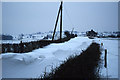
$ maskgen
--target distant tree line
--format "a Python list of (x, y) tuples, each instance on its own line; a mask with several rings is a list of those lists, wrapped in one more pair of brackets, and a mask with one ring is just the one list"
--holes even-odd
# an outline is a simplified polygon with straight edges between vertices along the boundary
[(71, 35), (69, 31), (65, 31), (64, 34), (65, 34), (67, 38), (72, 38), (77, 37), (77, 34), (72, 34), (71, 32)]
[[(91, 30), (86, 32), (86, 36), (91, 37), (106, 38), (120, 38), (120, 32), (119, 31), (117, 32), (113, 32), (113, 33), (106, 35), (99, 35), (97, 31), (96, 33), (93, 29)], [(107, 32), (105, 33), (107, 34)]]
[(91, 31), (87, 31), (86, 34), (87, 36), (91, 36), (96, 37), (98, 33), (96, 32), (92, 29)]
[(13, 40), (13, 36), (9, 35), (0, 35), (0, 39), (5, 40)]

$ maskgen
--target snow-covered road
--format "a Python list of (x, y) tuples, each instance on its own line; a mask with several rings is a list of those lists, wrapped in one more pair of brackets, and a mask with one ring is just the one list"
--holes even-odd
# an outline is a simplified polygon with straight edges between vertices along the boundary
[[(16, 53), (8, 53), (2, 54), (2, 77), (5, 78), (37, 78), (44, 74), (46, 68), (46, 72), (50, 72), (52, 67), (54, 68), (59, 66), (62, 62), (62, 61), (66, 60), (69, 56), (74, 55), (78, 55), (84, 50), (94, 41), (98, 43), (103, 43), (104, 47), (104, 48), (108, 49), (108, 68), (109, 76), (114, 78), (118, 77), (118, 56), (114, 56), (117, 55), (118, 55), (118, 40), (99, 39), (98, 38), (94, 39), (90, 39), (86, 37), (76, 37), (67, 42), (63, 43), (56, 44), (54, 43), (47, 46), (46, 47), (37, 49), (31, 52), (22, 54)], [(103, 67), (101, 71), (102, 75), (106, 77), (106, 69)], [(104, 50), (102, 55), (103, 57), (104, 55)]]

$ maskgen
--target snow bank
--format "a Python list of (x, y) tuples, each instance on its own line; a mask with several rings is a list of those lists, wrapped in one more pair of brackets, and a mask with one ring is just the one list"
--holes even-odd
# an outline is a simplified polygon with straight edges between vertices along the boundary
[(70, 40), (70, 41), (62, 43), (57, 44), (55, 43), (49, 45), (43, 48), (40, 48), (28, 53), (18, 54), (20, 53), (8, 53), (2, 54), (3, 64), (3, 78), (35, 78), (39, 77), (44, 74), (45, 70), (46, 72), (50, 72), (51, 71), (51, 67), (55, 68), (56, 67), (57, 67), (65, 60), (70, 56), (76, 54), (80, 54), (82, 50), (85, 50), (92, 42), (92, 40), (91, 40), (86, 37), (77, 37), (75, 38)]
[[(51, 68), (54, 68), (60, 66), (60, 64), (70, 56), (73, 55), (78, 55), (83, 51), (81, 50), (86, 50), (86, 49), (92, 42), (96, 42), (100, 44), (103, 43), (103, 47), (108, 50), (108, 69), (108, 77), (113, 78), (117, 78), (118, 76), (118, 40), (106, 39), (102, 39), (98, 38), (94, 39), (90, 39), (86, 37), (76, 37), (67, 42), (57, 44), (55, 43), (49, 45), (43, 48), (40, 48), (28, 53), (18, 54), (20, 53), (8, 53), (2, 54), (2, 65), (3, 69), (2, 74), (3, 72), (3, 78), (37, 78), (44, 74), (45, 71), (49, 73), (51, 70)], [(106, 77), (106, 70), (103, 66), (101, 72), (102, 77)], [(104, 58), (104, 49), (103, 51), (102, 58)]]

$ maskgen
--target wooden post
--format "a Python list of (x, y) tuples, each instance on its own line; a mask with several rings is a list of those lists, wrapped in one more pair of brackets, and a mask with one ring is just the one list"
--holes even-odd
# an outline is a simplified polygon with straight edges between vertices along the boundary
[(61, 3), (61, 11), (60, 22), (60, 40), (61, 42), (62, 34), (62, 0)]
[(20, 43), (19, 47), (20, 45), (20, 53), (23, 53), (23, 44), (21, 39)]
[(74, 27), (71, 32), (72, 35), (74, 29)]
[(57, 17), (54, 30), (53, 34), (52, 41), (54, 40), (54, 36), (55, 34), (58, 21), (61, 8), (61, 5), (60, 5)]
[(104, 60), (105, 58), (105, 63), (104, 67), (107, 68), (107, 49), (105, 49), (105, 55)]
[(101, 43), (101, 46), (103, 46), (103, 43)]

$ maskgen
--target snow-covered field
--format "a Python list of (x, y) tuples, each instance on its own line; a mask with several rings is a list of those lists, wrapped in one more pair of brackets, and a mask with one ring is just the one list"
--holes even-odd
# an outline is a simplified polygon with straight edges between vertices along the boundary
[[(103, 47), (107, 49), (108, 49), (108, 73), (109, 77), (117, 78), (118, 76), (118, 44), (118, 40), (99, 39), (98, 38), (94, 39), (90, 39), (86, 37), (77, 37), (75, 38), (70, 40), (70, 41), (63, 43), (55, 44), (51, 44), (43, 48), (40, 48), (28, 53), (21, 54), (13, 53), (8, 53), (2, 54), (2, 74), (3, 78), (37, 78), (44, 74), (45, 70), (46, 72), (50, 72), (52, 67), (54, 68), (57, 67), (65, 60), (70, 56), (73, 55), (78, 55), (90, 45), (93, 41), (97, 42), (101, 44), (103, 41), (104, 46)], [(106, 77), (105, 68), (103, 67), (101, 71), (101, 74)], [(104, 50), (102, 55), (103, 57), (104, 55)]]
[[(118, 78), (119, 74), (118, 76), (118, 56), (120, 59), (120, 55), (118, 53), (118, 49), (119, 49), (118, 45), (118, 41), (120, 40), (116, 39), (118, 40), (114, 39), (101, 39), (101, 41), (103, 44), (104, 49), (107, 49), (107, 69), (103, 67), (101, 71), (101, 72), (103, 76), (101, 77), (106, 77), (107, 79), (107, 75), (109, 78)], [(103, 51), (102, 57), (104, 58), (104, 56), (105, 52)], [(108, 71), (108, 74), (107, 73)]]

